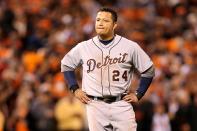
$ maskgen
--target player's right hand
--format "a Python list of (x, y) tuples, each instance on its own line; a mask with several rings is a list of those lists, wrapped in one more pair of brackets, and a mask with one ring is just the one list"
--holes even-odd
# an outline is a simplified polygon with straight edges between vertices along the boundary
[(90, 101), (92, 100), (87, 96), (85, 92), (84, 93), (81, 89), (77, 89), (74, 93), (75, 97), (79, 99), (82, 103), (86, 104)]

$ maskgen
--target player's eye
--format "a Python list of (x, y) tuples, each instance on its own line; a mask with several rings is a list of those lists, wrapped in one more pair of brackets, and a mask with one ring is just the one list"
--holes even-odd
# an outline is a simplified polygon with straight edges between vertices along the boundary
[(109, 20), (104, 20), (104, 22), (109, 22)]

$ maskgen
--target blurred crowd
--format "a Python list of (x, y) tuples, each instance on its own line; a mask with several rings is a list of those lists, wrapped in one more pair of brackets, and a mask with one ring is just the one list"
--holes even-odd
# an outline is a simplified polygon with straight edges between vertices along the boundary
[[(97, 10), (103, 6), (113, 7), (119, 13), (117, 34), (122, 35), (127, 38), (137, 42), (149, 55), (153, 60), (156, 70), (156, 75), (152, 84), (148, 91), (139, 104), (134, 105), (138, 127), (138, 131), (197, 131), (197, 0), (93, 0), (0, 0), (0, 131), (87, 131), (87, 123), (83, 104), (73, 97), (67, 89), (67, 85), (60, 71), (60, 61), (67, 52), (80, 41), (87, 40), (95, 35), (94, 28), (94, 21)], [(138, 86), (138, 75), (135, 75), (132, 84), (133, 90)], [(78, 83), (81, 83), (81, 70), (77, 70)]]

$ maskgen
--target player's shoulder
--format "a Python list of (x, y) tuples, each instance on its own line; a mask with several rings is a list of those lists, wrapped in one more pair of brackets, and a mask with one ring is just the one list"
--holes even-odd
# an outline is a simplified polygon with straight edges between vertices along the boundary
[(91, 43), (93, 41), (91, 40), (95, 37), (92, 38), (87, 40), (82, 41), (77, 44), (77, 46), (85, 46)]
[(85, 44), (86, 44), (86, 40), (84, 41), (82, 41), (77, 44), (77, 46), (81, 46)]
[(87, 44), (89, 40), (85, 40), (83, 41), (82, 41), (76, 44), (75, 47), (76, 48), (81, 48), (85, 46)]
[(130, 47), (134, 48), (138, 48), (139, 46), (140, 45), (136, 42), (125, 37), (117, 35), (117, 36), (121, 37), (121, 44), (124, 44)]

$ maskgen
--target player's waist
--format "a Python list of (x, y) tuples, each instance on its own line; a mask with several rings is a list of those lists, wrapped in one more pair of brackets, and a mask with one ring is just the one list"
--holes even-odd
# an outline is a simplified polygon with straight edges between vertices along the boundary
[(96, 100), (103, 101), (110, 104), (111, 103), (122, 100), (123, 98), (126, 94), (124, 92), (123, 94), (116, 96), (109, 96), (111, 95), (107, 96), (99, 97), (90, 95), (86, 95), (93, 100)]

